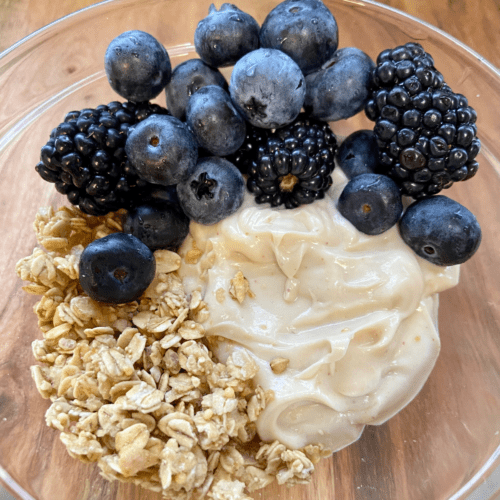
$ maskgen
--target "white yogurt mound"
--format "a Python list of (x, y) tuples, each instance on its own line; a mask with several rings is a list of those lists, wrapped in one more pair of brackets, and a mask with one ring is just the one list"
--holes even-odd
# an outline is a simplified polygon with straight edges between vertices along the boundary
[[(195, 244), (204, 253), (196, 265), (183, 264), (181, 272), (187, 289), (201, 288), (212, 317), (205, 323), (208, 336), (220, 336), (215, 352), (223, 361), (234, 349), (248, 349), (259, 366), (256, 383), (275, 392), (275, 399), (258, 418), (257, 426), (260, 437), (267, 441), (278, 440), (292, 448), (299, 448), (311, 443), (321, 443), (333, 452), (357, 440), (366, 424), (381, 424), (400, 410), (416, 396), (432, 370), (440, 349), (437, 327), (438, 293), (458, 283), (459, 267), (437, 267), (418, 257), (400, 238), (397, 226), (378, 236), (363, 235), (336, 210), (336, 202), (347, 180), (338, 168), (333, 172), (334, 184), (324, 199), (292, 210), (276, 209), (254, 204), (252, 194), (247, 194), (243, 207), (234, 215), (213, 226), (203, 226), (192, 222), (190, 233), (180, 252), (183, 256)], [(247, 296), (241, 304), (230, 296), (231, 281), (240, 270), (247, 279), (254, 297)], [(290, 360), (283, 373), (274, 374), (270, 363), (277, 358)]]

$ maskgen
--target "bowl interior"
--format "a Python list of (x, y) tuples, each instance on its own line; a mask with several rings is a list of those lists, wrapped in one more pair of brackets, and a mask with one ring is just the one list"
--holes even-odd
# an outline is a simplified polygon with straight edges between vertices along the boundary
[[(326, 0), (339, 25), (341, 47), (356, 46), (375, 58), (382, 49), (417, 40), (435, 58), (436, 66), (455, 91), (466, 95), (478, 114), (479, 136), (482, 142), (479, 173), (467, 183), (458, 183), (446, 194), (468, 207), (478, 217), (483, 229), (483, 241), (477, 254), (462, 267), (460, 285), (442, 294), (439, 322), (443, 349), (432, 375), (416, 400), (385, 425), (367, 428), (359, 441), (320, 463), (312, 484), (289, 489), (272, 486), (254, 498), (390, 500), (444, 500), (465, 498), (498, 465), (500, 406), (500, 255), (500, 205), (496, 199), (500, 190), (500, 149), (498, 115), (500, 108), (500, 74), (472, 52), (444, 34), (403, 14), (368, 1)], [(0, 225), (5, 233), (0, 243), (3, 264), (0, 268), (0, 376), (0, 476), (21, 498), (40, 500), (62, 499), (160, 499), (159, 495), (103, 480), (94, 466), (79, 463), (68, 456), (55, 431), (45, 426), (44, 413), (49, 404), (37, 393), (28, 368), (33, 362), (30, 343), (40, 335), (32, 309), (37, 299), (24, 293), (14, 271), (15, 262), (31, 252), (35, 243), (31, 224), (39, 206), (63, 204), (63, 199), (33, 171), (41, 148), (52, 130), (70, 110), (91, 107), (119, 99), (109, 87), (103, 69), (104, 52), (112, 38), (131, 28), (149, 32), (167, 46), (173, 65), (196, 56), (192, 42), (197, 22), (206, 15), (210, 0), (114, 0), (91, 7), (40, 30), (0, 58), (0, 86), (3, 98), (0, 113)], [(255, 17), (260, 24), (277, 2), (271, 0), (241, 1), (238, 6)], [(373, 124), (363, 114), (331, 125), (335, 133), (344, 136), (360, 128), (372, 128)], [(156, 101), (165, 105), (163, 94)], [(223, 71), (229, 78), (230, 68)]]

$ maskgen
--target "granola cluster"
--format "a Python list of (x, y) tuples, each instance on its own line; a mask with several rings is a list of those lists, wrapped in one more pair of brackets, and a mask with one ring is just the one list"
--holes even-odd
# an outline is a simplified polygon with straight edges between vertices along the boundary
[(70, 455), (85, 462), (97, 462), (103, 477), (135, 483), (169, 498), (184, 500), (207, 498), (215, 500), (249, 499), (245, 492), (265, 487), (276, 479), (280, 485), (308, 482), (318, 460), (329, 453), (318, 446), (309, 446), (302, 450), (290, 450), (278, 442), (262, 444), (256, 434), (255, 420), (273, 397), (272, 391), (265, 391), (251, 382), (258, 368), (247, 351), (237, 351), (224, 364), (217, 361), (205, 341), (203, 323), (210, 315), (198, 291), (187, 297), (176, 271), (181, 266), (181, 258), (175, 253), (164, 250), (155, 251), (157, 266), (155, 278), (139, 301), (117, 306), (95, 302), (83, 293), (78, 282), (79, 257), (87, 243), (122, 229), (120, 212), (98, 217), (86, 215), (74, 207), (63, 207), (56, 211), (51, 208), (40, 209), (34, 224), (37, 240), (45, 248), (35, 248), (32, 255), (19, 261), (16, 270), (20, 278), (31, 283), (24, 287), (26, 292), (42, 296), (35, 309), (44, 338), (33, 342), (33, 353), (39, 364), (32, 367), (32, 375), (41, 396), (53, 402), (46, 413), (46, 423), (57, 430)]

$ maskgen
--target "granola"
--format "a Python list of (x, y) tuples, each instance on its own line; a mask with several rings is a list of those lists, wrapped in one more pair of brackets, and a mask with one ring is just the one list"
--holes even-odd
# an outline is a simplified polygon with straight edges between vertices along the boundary
[[(173, 499), (247, 500), (247, 493), (266, 486), (276, 479), (280, 485), (308, 482), (318, 460), (330, 453), (319, 446), (309, 446), (302, 450), (290, 450), (280, 443), (259, 443), (254, 422), (273, 397), (273, 393), (252, 384), (258, 367), (247, 351), (237, 352), (224, 363), (217, 362), (206, 340), (203, 324), (210, 314), (198, 291), (188, 297), (176, 272), (182, 261), (177, 254), (164, 250), (156, 250), (157, 269), (155, 278), (139, 301), (117, 306), (95, 302), (83, 293), (78, 282), (78, 264), (82, 249), (93, 240), (121, 230), (121, 212), (101, 217), (87, 216), (74, 207), (42, 208), (36, 216), (34, 228), (40, 247), (17, 264), (16, 273), (29, 284), (23, 288), (28, 293), (42, 296), (34, 308), (44, 338), (33, 341), (33, 354), (39, 364), (32, 366), (32, 375), (41, 397), (52, 400), (45, 417), (47, 425), (57, 429), (70, 455), (85, 462), (96, 462), (104, 478), (134, 483)], [(241, 302), (245, 295), (253, 296), (244, 277), (236, 275), (230, 294)], [(276, 360), (275, 369), (286, 369), (286, 360)]]
[(229, 291), (230, 297), (242, 304), (244, 300), (247, 295), (251, 298), (256, 297), (251, 290), (248, 280), (246, 279), (241, 271), (238, 271), (233, 279), (231, 279), (231, 285)]

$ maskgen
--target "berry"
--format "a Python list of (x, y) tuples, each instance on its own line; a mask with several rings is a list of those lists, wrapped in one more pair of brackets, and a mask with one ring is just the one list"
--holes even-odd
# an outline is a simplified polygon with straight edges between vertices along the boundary
[(149, 101), (159, 95), (171, 79), (171, 63), (166, 49), (150, 34), (136, 30), (125, 32), (113, 39), (107, 49), (105, 56), (105, 69), (108, 80), (112, 88), (121, 96), (128, 100), (135, 102)]
[(432, 58), (419, 44), (409, 43), (403, 46), (382, 52), (377, 59), (377, 66), (372, 75), (373, 93), (365, 109), (368, 117), (375, 121), (374, 131), (377, 137), (379, 146), (380, 172), (393, 178), (403, 193), (417, 199), (436, 194), (456, 182), (469, 179), (476, 173), (478, 165), (475, 159), (480, 149), (480, 142), (476, 137), (476, 114), (464, 96), (455, 93), (443, 81), (443, 77), (434, 67)]
[(305, 83), (303, 74), (297, 64), (288, 56), (279, 50), (269, 49), (259, 49), (247, 54), (237, 62), (232, 71), (229, 88), (231, 97), (236, 107), (249, 123), (255, 126), (263, 128), (278, 128), (289, 124), (298, 116), (304, 102), (305, 92)]
[(421, 257), (437, 265), (448, 266), (460, 264), (468, 260), (478, 249), (481, 239), (481, 229), (475, 216), (466, 208), (459, 203), (443, 195), (439, 195), (416, 201), (407, 208), (400, 221), (399, 226), (402, 239)]
[(214, 224), (234, 213), (242, 205), (245, 189), (244, 179), (238, 169), (228, 161), (219, 157), (206, 157), (199, 161), (193, 173), (184, 181), (176, 186), (181, 207), (186, 215), (195, 222), (206, 225)]
[(180, 207), (172, 204), (165, 203), (163, 204), (151, 204), (138, 206), (130, 210), (127, 214), (123, 228), (125, 233), (132, 234), (146, 245), (152, 251), (160, 249), (167, 249), (175, 252), (181, 245), (189, 232), (189, 219), (185, 216)]
[(334, 168), (334, 160), (337, 144), (335, 136), (327, 124), (301, 114), (294, 123), (288, 126), (269, 133), (265, 142), (259, 149), (257, 158), (250, 168), (247, 184), (248, 189), (254, 194), (257, 203), (269, 203), (273, 206), (285, 205), (286, 208), (294, 208), (304, 204), (308, 204), (324, 196), (324, 192), (331, 186), (332, 180), (330, 175)]
[(81, 254), (79, 266), (79, 279), (82, 289), (95, 301), (120, 304), (137, 300), (151, 283), (155, 275), (155, 259), (153, 254), (147, 246), (134, 236), (123, 233), (114, 233), (105, 237), (95, 240), (88, 245)]
[(367, 173), (356, 176), (347, 183), (338, 200), (338, 211), (362, 233), (370, 235), (377, 235), (386, 231), (395, 225), (400, 218), (403, 210), (402, 199), (398, 187), (394, 181), (388, 177), (372, 173)]
[(189, 99), (195, 92), (208, 85), (217, 85), (227, 91), (229, 86), (221, 72), (209, 66), (200, 59), (191, 59), (178, 65), (174, 68), (170, 82), (165, 88), (167, 108), (173, 116), (181, 120), (185, 120), (185, 113)]
[(179, 206), (179, 202), (177, 194), (176, 185), (164, 186), (157, 185), (151, 184), (147, 190), (145, 190), (141, 199), (144, 204), (152, 204), (162, 206), (166, 204)]
[(201, 89), (190, 98), (186, 113), (186, 120), (194, 134), (198, 144), (213, 155), (224, 156), (234, 153), (242, 144), (245, 138), (246, 132), (245, 120), (234, 106), (228, 93), (219, 86), (211, 85)]
[(285, 0), (273, 9), (267, 16), (261, 28), (260, 35), (260, 46), (280, 50), (288, 55), (298, 64), (304, 75), (317, 71), (327, 61), (334, 55), (338, 45), (338, 28), (335, 18), (321, 0)]
[(373, 131), (369, 130), (360, 130), (351, 134), (343, 141), (339, 147), (336, 157), (338, 164), (346, 176), (350, 179), (358, 175), (366, 173), (374, 173), (377, 167), (379, 151), (376, 137)]
[(84, 212), (91, 215), (104, 215), (109, 212), (133, 206), (148, 184), (139, 178), (127, 159), (124, 148), (129, 128), (153, 113), (167, 113), (166, 109), (147, 103), (140, 104), (112, 102), (93, 109), (85, 109), (68, 113), (62, 123), (52, 131), (50, 138), (41, 150), (40, 160), (35, 169), (44, 180), (55, 183), (56, 190), (65, 195), (71, 203), (78, 206)]
[(209, 15), (199, 22), (194, 34), (194, 43), (196, 51), (204, 62), (213, 67), (222, 67), (234, 65), (239, 59), (249, 52), (259, 48), (259, 35), (260, 27), (253, 17), (242, 11), (234, 5), (224, 2), (218, 12), (213, 3), (209, 8)]
[(371, 79), (371, 73), (375, 66), (371, 58), (361, 50), (353, 47), (337, 50), (333, 57), (324, 65), (322, 69), (306, 76), (306, 94), (304, 108), (314, 117), (326, 121), (335, 121), (349, 118), (363, 110), (370, 96), (369, 90)]
[(235, 153), (227, 156), (226, 159), (235, 165), (239, 169), (242, 174), (248, 174), (250, 169), (256, 162), (258, 158), (258, 154), (260, 147), (264, 146), (271, 132), (269, 129), (265, 129), (251, 125), (250, 123), (247, 123), (246, 128), (246, 134), (243, 143)]
[(135, 168), (141, 178), (153, 184), (168, 185), (176, 184), (190, 174), (196, 164), (198, 156), (197, 144), (193, 134), (185, 124), (175, 117), (164, 115), (153, 115), (140, 123), (130, 131), (125, 146), (125, 150), (130, 162)]

